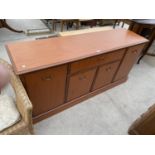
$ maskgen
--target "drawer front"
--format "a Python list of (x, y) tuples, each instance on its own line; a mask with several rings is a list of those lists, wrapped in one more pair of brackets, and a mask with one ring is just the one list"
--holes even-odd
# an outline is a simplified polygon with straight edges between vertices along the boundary
[(115, 78), (114, 81), (120, 80), (122, 78), (127, 77), (128, 74), (133, 66), (136, 62), (142, 51), (142, 48), (143, 50), (145, 44), (140, 44), (142, 45), (138, 45), (131, 47), (130, 46), (126, 52), (125, 56), (121, 65), (119, 69), (118, 73), (117, 73)]
[(104, 54), (97, 56), (96, 56), (82, 60), (75, 62), (71, 63), (71, 68), (70, 72), (71, 74), (74, 73), (79, 72), (79, 71), (94, 67), (98, 65), (104, 64), (118, 60), (121, 60), (124, 54), (125, 50), (126, 49), (120, 49), (122, 50), (118, 50), (110, 53)]
[(33, 117), (34, 117), (50, 110), (64, 103), (65, 93), (65, 86), (67, 70), (67, 65), (63, 65), (63, 66), (51, 68), (25, 75), (25, 79), (26, 87), (28, 94), (29, 97), (32, 102), (33, 106)]
[(67, 101), (69, 101), (76, 98), (86, 94), (89, 93), (89, 92), (91, 88), (92, 83), (95, 75), (96, 69), (93, 69), (86, 71), (82, 73), (77, 74), (70, 77), (68, 91)]
[(104, 65), (100, 67), (99, 68), (95, 82), (93, 88), (93, 90), (100, 88), (106, 85), (111, 83), (114, 76), (119, 66), (120, 62), (120, 61), (116, 62), (110, 64)]
[(124, 54), (126, 49), (122, 49), (120, 50), (106, 54), (105, 54), (98, 56), (98, 61), (100, 65), (103, 64), (104, 64), (116, 61), (121, 60)]

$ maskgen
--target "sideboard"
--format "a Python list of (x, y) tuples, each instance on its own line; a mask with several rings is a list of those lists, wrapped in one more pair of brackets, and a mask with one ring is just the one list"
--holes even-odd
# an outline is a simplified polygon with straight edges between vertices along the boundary
[(18, 42), (10, 43), (6, 45), (15, 73), (19, 76), (24, 86), (33, 105), (33, 119), (34, 123), (39, 121), (59, 112), (76, 104), (102, 92), (126, 81), (128, 74), (139, 56), (145, 44), (148, 40), (128, 30), (122, 29), (115, 29), (117, 30), (112, 30), (88, 33), (78, 35), (53, 38), (31, 41)]

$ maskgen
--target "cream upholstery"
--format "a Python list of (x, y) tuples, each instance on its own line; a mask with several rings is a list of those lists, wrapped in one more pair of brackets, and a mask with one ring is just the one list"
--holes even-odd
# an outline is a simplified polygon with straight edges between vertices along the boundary
[(2, 93), (0, 96), (0, 131), (1, 131), (13, 125), (19, 121), (20, 119), (20, 115), (18, 111), (14, 101), (13, 98), (5, 94), (3, 95)]

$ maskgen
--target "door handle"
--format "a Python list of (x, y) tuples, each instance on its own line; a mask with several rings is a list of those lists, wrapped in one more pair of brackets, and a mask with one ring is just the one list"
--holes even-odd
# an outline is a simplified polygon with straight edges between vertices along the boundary
[(86, 76), (81, 76), (80, 75), (79, 80), (85, 80), (86, 78)]
[(139, 52), (137, 50), (133, 50), (132, 53), (137, 54)]
[(105, 69), (107, 70), (105, 71), (109, 71), (113, 68), (109, 67)]
[(40, 78), (44, 81), (48, 81), (52, 80), (52, 76), (50, 75)]

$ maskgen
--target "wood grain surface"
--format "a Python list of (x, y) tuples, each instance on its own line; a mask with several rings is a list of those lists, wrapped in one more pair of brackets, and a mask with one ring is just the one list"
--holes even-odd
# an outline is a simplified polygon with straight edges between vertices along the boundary
[(30, 72), (58, 65), (70, 62), (75, 61), (93, 56), (98, 55), (119, 49), (134, 45), (144, 43), (148, 40), (128, 30), (122, 29), (114, 29), (116, 30), (112, 30), (88, 33), (87, 34), (83, 34), (72, 36), (59, 37), (40, 40), (30, 41), (18, 42), (10, 43), (6, 45), (8, 52), (9, 55), (12, 62), (15, 73), (19, 75)]

